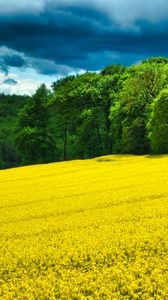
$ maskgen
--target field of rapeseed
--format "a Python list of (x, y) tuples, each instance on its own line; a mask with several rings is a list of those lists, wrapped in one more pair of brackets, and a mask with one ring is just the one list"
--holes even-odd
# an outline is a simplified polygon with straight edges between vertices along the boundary
[(0, 299), (6, 300), (15, 299), (26, 299), (30, 300), (51, 299), (113, 299), (148, 299), (168, 299), (168, 157), (109, 156), (101, 158), (83, 161), (76, 161), (25, 167), (0, 171)]

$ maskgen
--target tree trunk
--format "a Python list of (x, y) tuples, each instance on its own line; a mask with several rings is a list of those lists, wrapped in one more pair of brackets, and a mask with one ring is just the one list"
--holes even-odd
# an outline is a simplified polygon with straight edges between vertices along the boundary
[(100, 133), (99, 125), (100, 124), (96, 123), (96, 129), (99, 143), (100, 147), (100, 151), (101, 153), (99, 154), (104, 154), (104, 147), (103, 147)]
[(64, 132), (64, 143), (63, 156), (64, 162), (67, 158), (67, 125), (65, 125)]
[(110, 136), (110, 134), (111, 122), (109, 118), (111, 105), (111, 101), (109, 100), (108, 99), (105, 109), (105, 119), (106, 135), (106, 144), (107, 154), (111, 154), (112, 150), (112, 140)]

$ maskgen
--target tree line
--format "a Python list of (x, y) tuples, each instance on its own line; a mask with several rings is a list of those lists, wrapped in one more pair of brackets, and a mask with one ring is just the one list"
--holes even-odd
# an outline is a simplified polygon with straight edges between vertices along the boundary
[(87, 72), (81, 75), (72, 76), (68, 76), (53, 83), (49, 91), (44, 83), (40, 86), (32, 97), (22, 96), (10, 96), (0, 95), (0, 120), (2, 125), (0, 127), (1, 132), (0, 143), (0, 167), (3, 168), (28, 164), (45, 163), (65, 160), (90, 158), (103, 155), (122, 153), (142, 155), (152, 153), (157, 154), (168, 153), (168, 58), (151, 58), (144, 61), (140, 64), (129, 67), (118, 65), (112, 65), (105, 68), (99, 72)]

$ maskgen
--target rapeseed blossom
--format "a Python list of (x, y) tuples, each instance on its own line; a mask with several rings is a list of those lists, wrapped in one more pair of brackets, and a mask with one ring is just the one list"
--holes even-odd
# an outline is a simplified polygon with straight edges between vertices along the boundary
[(72, 299), (76, 300), (93, 299), (136, 299), (157, 300), (168, 299), (168, 156), (158, 157), (117, 156), (113, 155), (90, 160), (66, 162), (44, 165), (31, 166), (0, 171), (0, 299), (8, 300), (15, 299), (39, 300), (48, 299)]

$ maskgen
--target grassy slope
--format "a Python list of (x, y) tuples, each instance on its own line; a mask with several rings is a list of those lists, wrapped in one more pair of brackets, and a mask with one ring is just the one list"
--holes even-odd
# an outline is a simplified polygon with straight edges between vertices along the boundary
[(91, 160), (66, 162), (46, 165), (33, 166), (0, 171), (0, 294), (0, 299), (158, 299), (168, 299), (168, 218), (168, 156), (158, 158), (130, 156), (109, 156)]

